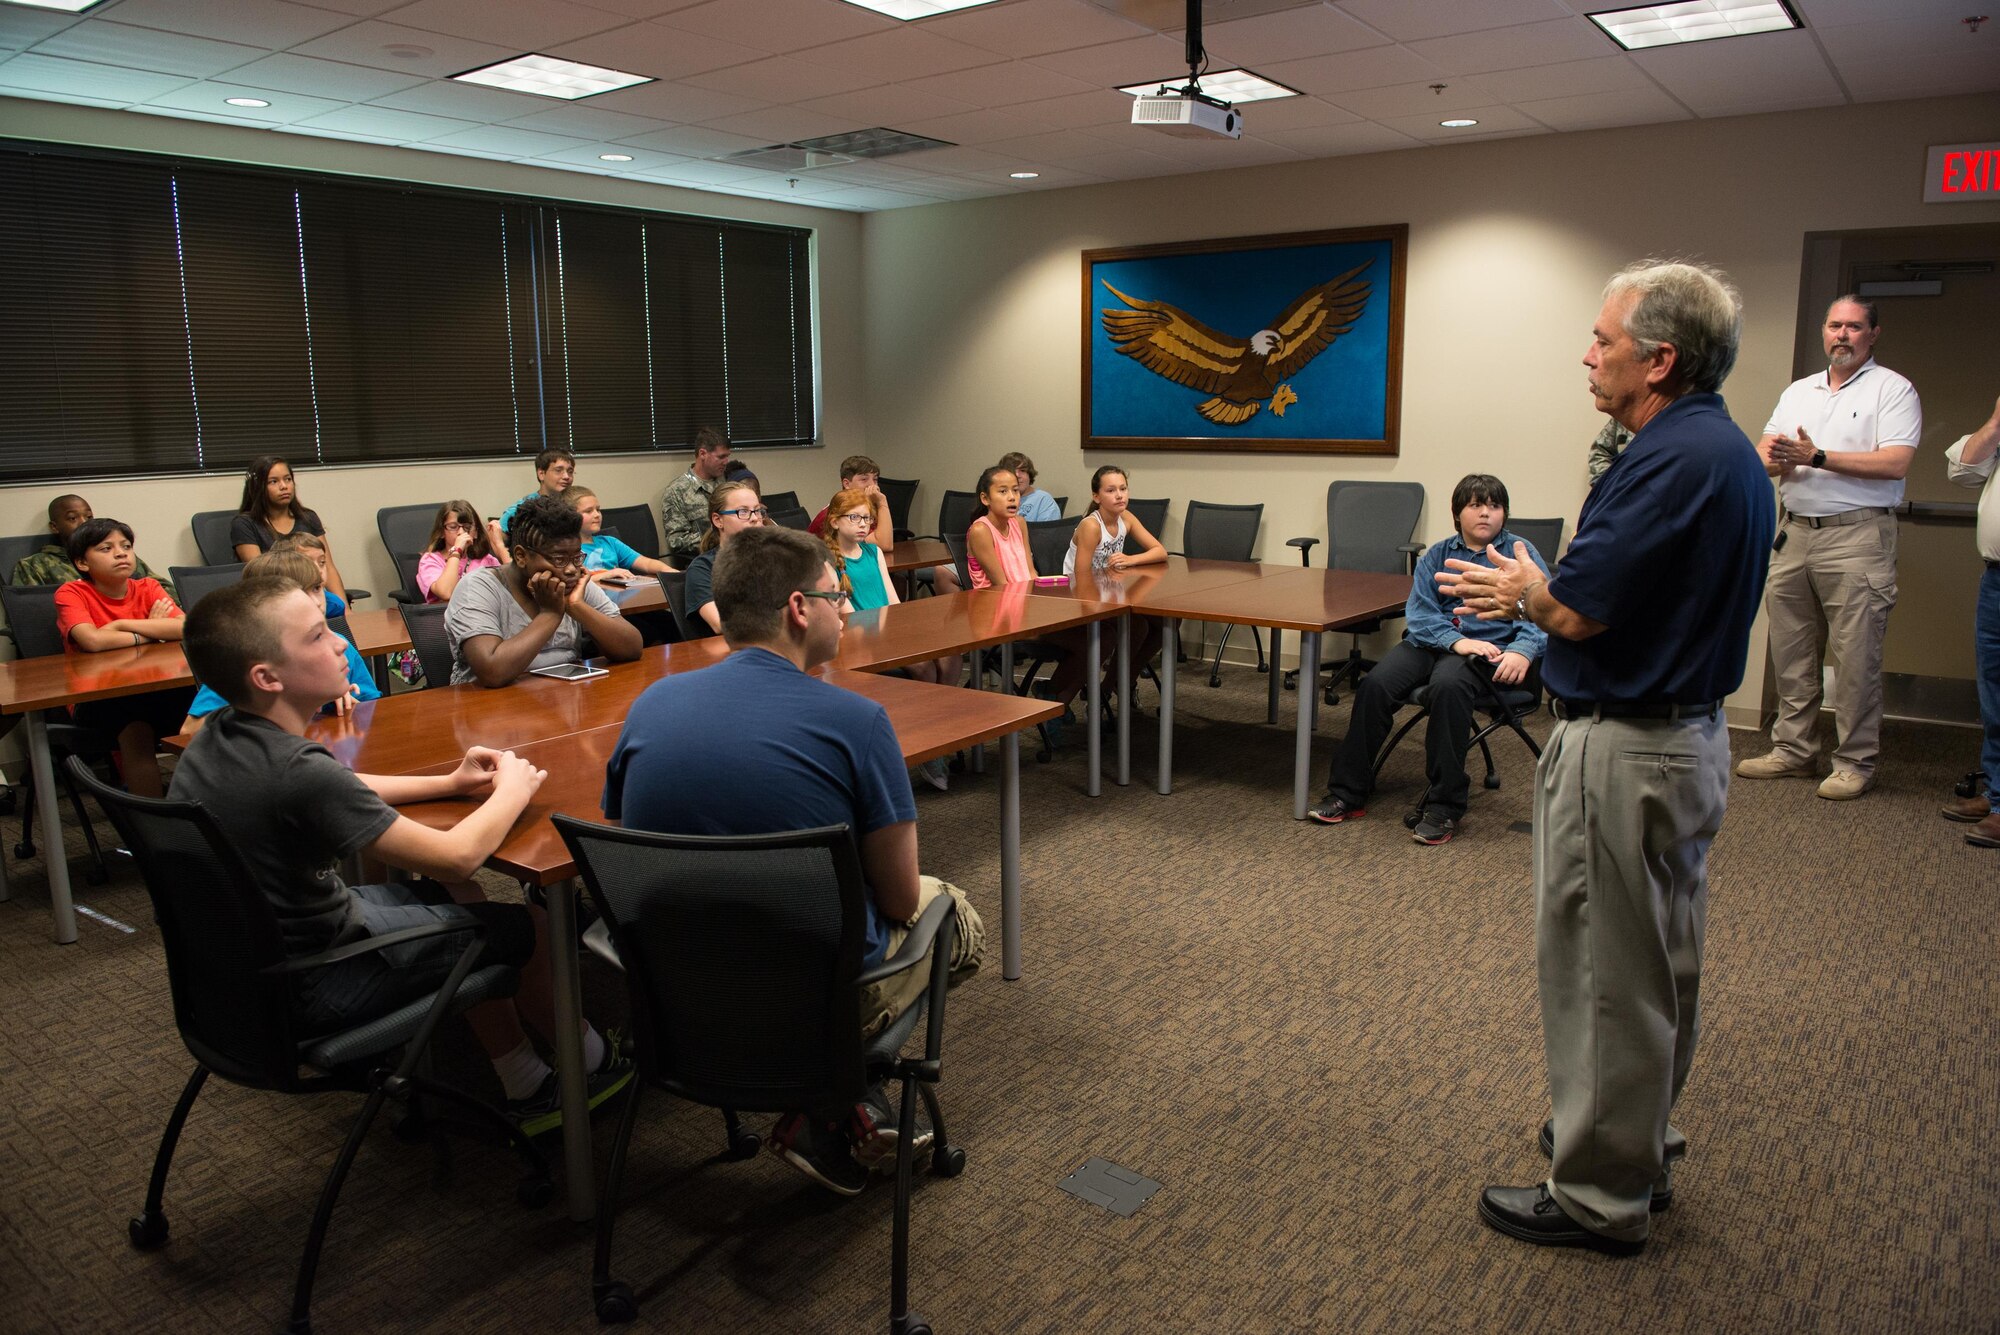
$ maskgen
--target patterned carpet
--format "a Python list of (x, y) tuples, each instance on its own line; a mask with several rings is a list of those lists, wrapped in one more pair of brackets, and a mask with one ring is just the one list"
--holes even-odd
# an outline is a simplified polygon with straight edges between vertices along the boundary
[[(2000, 1107), (2000, 854), (1968, 848), (1935, 811), (1977, 749), (1966, 731), (1890, 725), (1882, 788), (1857, 804), (1819, 802), (1804, 782), (1738, 783), (1714, 857), (1702, 1047), (1677, 1119), (1693, 1144), (1647, 1250), (1632, 1260), (1529, 1248), (1479, 1226), (1473, 1208), (1482, 1184), (1533, 1181), (1544, 1169), (1533, 1140), (1546, 1105), (1531, 937), (1530, 807), (1529, 758), (1509, 737), (1496, 746), (1505, 786), (1477, 795), (1459, 839), (1436, 850), (1413, 845), (1396, 818), (1421, 784), (1421, 746), (1406, 742), (1367, 821), (1330, 830), (1288, 820), (1292, 731), (1262, 725), (1262, 677), (1237, 666), (1218, 692), (1187, 679), (1171, 799), (1152, 792), (1152, 689), (1144, 689), (1133, 786), (1086, 799), (1078, 737), (1047, 766), (1024, 761), (1025, 978), (1003, 984), (997, 961), (951, 997), (945, 1105), (971, 1162), (958, 1180), (918, 1180), (913, 1271), (915, 1305), (947, 1332), (1321, 1330), (1967, 1331), (2000, 1329), (2000, 1178), (1991, 1138)], [(169, 1184), (170, 1244), (143, 1256), (125, 1243), (159, 1132), (186, 1073), (144, 893), (129, 867), (81, 900), (136, 931), (85, 919), (77, 946), (50, 945), (40, 864), (9, 860), (16, 894), (0, 913), (0, 1327), (11, 1332), (269, 1330), (282, 1324), (313, 1195), (357, 1105), (346, 1096), (286, 1101), (212, 1082), (195, 1109)], [(775, 1159), (722, 1163), (720, 1118), (655, 1096), (635, 1141), (615, 1270), (638, 1290), (642, 1327), (696, 1331), (880, 1329), (886, 1310), (891, 1191), (882, 1181), (851, 1202), (821, 1191)], [(322, 1269), (315, 1315), (320, 1331), (588, 1331), (589, 1231), (513, 1203), (514, 1166), (495, 1150), (458, 1146), (454, 1182), (434, 1190), (429, 1151), (376, 1130), (350, 1176)], [(924, 869), (960, 883), (997, 927), (997, 766), (918, 796)], [(1057, 1182), (1096, 1155), (1163, 1182), (1150, 1204), (1124, 1219), (1061, 1192)], [(484, 1090), (495, 1088), (467, 1033), (449, 1030), (440, 1063)], [(587, 1009), (616, 1024), (617, 982), (593, 968)], [(1345, 706), (1322, 714), (1317, 767), (1344, 725)]]

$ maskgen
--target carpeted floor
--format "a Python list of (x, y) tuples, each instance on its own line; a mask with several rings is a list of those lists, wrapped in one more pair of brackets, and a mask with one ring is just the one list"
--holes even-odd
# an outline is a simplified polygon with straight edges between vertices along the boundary
[[(1237, 666), (1217, 692), (1190, 678), (1179, 719), (1176, 794), (1154, 794), (1149, 687), (1132, 787), (1084, 798), (1079, 738), (1045, 766), (1024, 762), (1025, 978), (1003, 984), (997, 962), (951, 997), (945, 1106), (971, 1162), (960, 1179), (918, 1181), (913, 1289), (917, 1307), (945, 1331), (1813, 1331), (1963, 1331), (2000, 1329), (2000, 1183), (1992, 1132), (2000, 1107), (2000, 853), (1970, 849), (1935, 810), (1977, 749), (1970, 732), (1891, 725), (1882, 788), (1857, 804), (1818, 802), (1805, 782), (1738, 783), (1713, 859), (1702, 1049), (1676, 1119), (1693, 1144), (1647, 1250), (1632, 1260), (1530, 1248), (1479, 1226), (1473, 1207), (1482, 1184), (1533, 1182), (1544, 1170), (1533, 1140), (1546, 1106), (1530, 922), (1529, 757), (1509, 738), (1497, 744), (1505, 787), (1480, 792), (1456, 842), (1432, 850), (1412, 844), (1397, 818), (1420, 784), (1421, 747), (1406, 742), (1367, 821), (1328, 829), (1289, 820), (1291, 730), (1261, 724), (1263, 678)], [(357, 1105), (345, 1097), (289, 1102), (211, 1082), (193, 1114), (168, 1187), (172, 1242), (148, 1256), (125, 1243), (159, 1132), (186, 1073), (143, 890), (130, 870), (80, 898), (135, 932), (84, 919), (77, 946), (50, 945), (39, 863), (11, 861), (16, 897), (0, 912), (0, 1327), (8, 1331), (269, 1330), (281, 1325), (313, 1195)], [(639, 1291), (642, 1327), (694, 1331), (879, 1329), (886, 1316), (890, 1190), (885, 1180), (851, 1202), (821, 1191), (773, 1158), (719, 1163), (720, 1118), (655, 1096), (635, 1143), (615, 1269)], [(434, 1191), (428, 1152), (378, 1130), (363, 1151), (337, 1212), (314, 1313), (319, 1331), (590, 1330), (588, 1230), (513, 1203), (514, 1166), (494, 1150), (458, 1147), (456, 1181)], [(924, 868), (960, 883), (997, 925), (997, 779), (992, 768), (919, 797)], [(1131, 1219), (1063, 1194), (1057, 1182), (1097, 1155), (1164, 1183)], [(442, 1060), (477, 1082), (492, 1077), (457, 1029)], [(587, 1009), (616, 1023), (617, 982), (593, 970)], [(1322, 715), (1318, 766), (1344, 725), (1345, 706)]]

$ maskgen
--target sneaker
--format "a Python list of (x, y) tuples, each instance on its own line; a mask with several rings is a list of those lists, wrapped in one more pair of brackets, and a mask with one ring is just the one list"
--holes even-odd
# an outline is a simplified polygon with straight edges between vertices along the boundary
[(1457, 821), (1433, 811), (1427, 810), (1412, 829), (1413, 841), (1428, 846), (1437, 846), (1448, 842), (1454, 837)]
[[(853, 1158), (864, 1168), (886, 1175), (895, 1173), (899, 1133), (899, 1123), (882, 1090), (878, 1087), (853, 1109)], [(934, 1141), (934, 1130), (925, 1124), (920, 1111), (912, 1139), (912, 1157), (926, 1151)]]
[(1329, 825), (1362, 818), (1366, 813), (1365, 807), (1355, 807), (1336, 797), (1329, 797), (1309, 808), (1307, 815), (1314, 821)]
[(840, 1129), (800, 1113), (790, 1113), (781, 1118), (772, 1131), (769, 1139), (773, 1150), (792, 1166), (832, 1191), (845, 1196), (858, 1196), (867, 1183), (867, 1171), (855, 1159), (850, 1142)]
[(1816, 792), (1820, 798), (1837, 801), (1857, 799), (1874, 787), (1874, 775), (1865, 775), (1855, 771), (1836, 769), (1821, 782)]
[[(559, 1077), (552, 1068), (535, 1093), (524, 1099), (508, 1101), (505, 1111), (526, 1137), (534, 1138), (559, 1129), (563, 1122)], [(615, 1030), (605, 1033), (606, 1051), (604, 1064), (590, 1076), (587, 1086), (587, 1108), (593, 1110), (624, 1088), (634, 1076), (634, 1066), (631, 1060), (620, 1055)]]
[(1788, 758), (1775, 750), (1762, 756), (1744, 760), (1737, 765), (1735, 770), (1736, 776), (1753, 779), (1808, 778), (1817, 777), (1817, 767), (1813, 761), (1799, 762)]
[(937, 757), (918, 765), (917, 772), (921, 778), (939, 791), (948, 791), (949, 779), (949, 769), (945, 757)]

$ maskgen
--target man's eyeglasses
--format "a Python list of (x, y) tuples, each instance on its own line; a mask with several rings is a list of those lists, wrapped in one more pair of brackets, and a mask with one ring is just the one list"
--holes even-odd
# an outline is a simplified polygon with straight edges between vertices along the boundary
[(810, 599), (816, 599), (825, 601), (837, 608), (845, 600), (847, 595), (839, 589), (832, 590), (805, 590), (797, 591), (800, 596)]
[(737, 516), (748, 519), (761, 520), (768, 516), (769, 510), (765, 507), (740, 507), (720, 510), (716, 513), (723, 515)]

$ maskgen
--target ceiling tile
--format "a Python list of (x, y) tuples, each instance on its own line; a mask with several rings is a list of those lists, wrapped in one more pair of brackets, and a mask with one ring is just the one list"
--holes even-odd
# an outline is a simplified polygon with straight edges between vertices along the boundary
[(549, 99), (530, 94), (446, 80), (434, 80), (372, 100), (372, 104), (428, 114), (451, 116), (472, 121), (504, 121), (514, 119), (551, 104)]
[(899, 28), (898, 21), (851, 4), (831, 3), (826, 0), (760, 0), (747, 6), (738, 0), (711, 0), (676, 10), (669, 21), (676, 28), (758, 48), (768, 52), (781, 53)]
[(1518, 102), (1520, 109), (1544, 124), (1561, 131), (1578, 131), (1691, 119), (1691, 114), (1670, 96), (1649, 85), (1642, 87)]
[[(1461, 109), (1448, 113), (1378, 118), (1378, 124), (1420, 140), (1441, 143), (1459, 142), (1467, 139), (1520, 131), (1541, 132), (1546, 128), (1523, 112), (1507, 106), (1487, 105)], [(1445, 128), (1439, 122), (1449, 116), (1476, 119), (1480, 124), (1475, 128)]]
[(1087, 156), (1093, 157), (1120, 146), (1121, 141), (1138, 143), (1142, 136), (1148, 149), (1159, 152), (1151, 144), (1152, 132), (1125, 126), (1130, 133), (1113, 138), (1076, 131), (1063, 131), (998, 142), (982, 146), (987, 152), (1019, 158), (1033, 162), (1061, 162)]
[(406, 0), (313, 0), (313, 7), (328, 9), (358, 17), (373, 17), (406, 2)]
[(706, 122), (705, 128), (751, 138), (762, 144), (780, 143), (867, 128), (871, 123), (832, 114), (817, 112), (800, 107), (772, 107)]
[(1326, 100), (1369, 119), (1380, 120), (1396, 116), (1420, 116), (1435, 111), (1441, 116), (1463, 108), (1490, 104), (1497, 101), (1480, 83), (1464, 78), (1445, 79), (1443, 91), (1438, 91), (1429, 84), (1417, 83), (1328, 95)]
[(1381, 34), (1341, 12), (1323, 5), (1310, 6), (1208, 25), (1204, 31), (1204, 45), (1215, 67), (1253, 66), (1295, 58), (1302, 51), (1333, 53), (1388, 44)]
[(589, 99), (590, 106), (674, 122), (692, 122), (710, 117), (737, 114), (771, 104), (768, 99), (737, 96), (707, 89), (662, 81), (600, 95)]
[(62, 59), (31, 52), (18, 54), (0, 64), (0, 87), (36, 93), (82, 98), (119, 105), (144, 101), (191, 82), (184, 77), (83, 61)]
[(1408, 43), (1413, 52), (1451, 73), (1462, 74), (1588, 59), (1617, 53), (1602, 31), (1587, 20), (1575, 17)]
[(1857, 99), (1876, 100), (1892, 97), (1933, 96), (2000, 89), (2000, 23), (1986, 25), (1978, 34), (1967, 34), (1956, 18), (1925, 17), (1834, 27), (1817, 34), (1843, 81)]
[(1386, 46), (1346, 53), (1309, 57), (1272, 64), (1259, 71), (1269, 78), (1308, 93), (1334, 95), (1345, 92), (1420, 81), (1431, 82), (1446, 77), (1442, 68), (1401, 46)]
[(979, 144), (1000, 139), (1021, 137), (1039, 132), (1045, 127), (1004, 111), (987, 110), (899, 124), (896, 128), (957, 144)]
[(373, 106), (352, 106), (301, 122), (301, 126), (342, 134), (350, 133), (388, 139), (398, 142), (418, 142), (477, 127), (476, 123), (452, 118), (432, 116)]
[(1165, 174), (1173, 170), (1173, 165), (1167, 158), (1140, 150), (1133, 149), (1074, 158), (1064, 164), (1071, 170), (1108, 179), (1135, 179)]
[(250, 44), (269, 49), (282, 49), (353, 23), (355, 15), (278, 0), (232, 0), (227, 6), (192, 4), (184, 0), (122, 0), (112, 12), (120, 23), (199, 37)]
[[(939, 149), (929, 149), (897, 156), (895, 161), (900, 164), (907, 164), (912, 171), (921, 173), (936, 172), (966, 175), (985, 173), (1004, 174), (1019, 167), (1022, 160), (1018, 156), (967, 147), (950, 147)], [(913, 183), (911, 189), (921, 189), (920, 185)]]
[(1094, 91), (1097, 86), (1024, 61), (1007, 61), (986, 66), (908, 80), (902, 86), (940, 94), (978, 106), (1004, 108), (1020, 103)]
[(8, 5), (0, 7), (0, 50), (11, 51), (25, 49), (81, 21), (77, 15), (29, 9)]
[(893, 82), (997, 63), (992, 52), (937, 36), (920, 28), (902, 26), (892, 30), (798, 51), (796, 59), (851, 71), (877, 82)]
[(1054, 52), (1035, 57), (1033, 63), (1105, 88), (1110, 88), (1169, 77), (1186, 70), (1185, 49), (1182, 42), (1157, 34), (1074, 50)]
[[(447, 77), (521, 54), (516, 48), (447, 36), (376, 20), (368, 20), (292, 48), (295, 53), (427, 77)], [(427, 49), (431, 54), (397, 56), (384, 48), (392, 46)]]
[(541, 50), (620, 26), (626, 21), (619, 15), (562, 0), (418, 0), (382, 15), (389, 22), (451, 37), (478, 40), (516, 48), (516, 54)]
[(694, 75), (680, 81), (687, 85), (755, 99), (767, 103), (785, 104), (865, 87), (878, 82), (873, 76), (848, 68), (809, 63), (791, 56), (764, 59), (726, 69)]
[(1309, 157), (1329, 157), (1371, 153), (1419, 147), (1420, 141), (1381, 125), (1361, 122), (1342, 125), (1275, 131), (1264, 137)]
[[(1853, 24), (1872, 24), (1884, 21), (1886, 7), (1882, 0), (1792, 0), (1794, 7), (1812, 28), (1821, 30)], [(1896, 19), (1905, 21), (1942, 20), (1956, 26), (1969, 13), (1992, 12), (1977, 4), (1969, 4), (1967, 0), (1895, 0), (1893, 7)]]
[(674, 164), (659, 171), (640, 173), (648, 178), (663, 179), (692, 184), (718, 184), (749, 179), (766, 179), (772, 174), (758, 169), (717, 162), (692, 161)]
[(1266, 131), (1353, 122), (1358, 119), (1354, 114), (1318, 98), (1303, 96), (1256, 102), (1240, 109), (1246, 128), (1260, 137), (1266, 137)]
[(681, 126), (631, 137), (620, 142), (690, 158), (708, 158), (765, 146), (769, 140), (694, 126)]
[(280, 52), (230, 71), (230, 79), (257, 88), (349, 101), (364, 101), (425, 82), (422, 76)]
[[(236, 83), (196, 82), (149, 99), (146, 106), (169, 108), (228, 118), (246, 123), (268, 125), (285, 124), (340, 109), (344, 102), (245, 86)], [(226, 105), (230, 97), (253, 97), (267, 100), (272, 104), (264, 108), (243, 108)]]
[(1622, 54), (1522, 69), (1481, 73), (1479, 83), (1498, 98), (1511, 103), (1531, 99), (1546, 100), (1561, 96), (1578, 96), (1639, 89), (1656, 90), (1654, 85), (1633, 62)]
[[(1410, 42), (1485, 29), (1571, 16), (1571, 10), (1558, 0), (1337, 0), (1338, 7), (1397, 41)], [(1626, 0), (1611, 0), (1622, 7)]]
[(971, 9), (924, 21), (927, 31), (1015, 58), (1119, 41), (1145, 35), (1148, 30), (1085, 0), (1022, 0), (1018, 3)]
[(168, 33), (100, 20), (88, 20), (70, 27), (38, 44), (33, 50), (40, 55), (119, 66), (166, 75), (208, 77), (259, 59), (267, 52), (263, 48)]
[(893, 85), (834, 95), (799, 104), (801, 108), (845, 119), (859, 125), (901, 126), (906, 122), (933, 118), (973, 110), (968, 102), (905, 86)]
[(1109, 86), (1089, 92), (1011, 106), (1007, 110), (1016, 117), (1049, 129), (1088, 128), (1130, 123), (1131, 98)]
[(673, 79), (757, 60), (766, 54), (763, 50), (690, 32), (660, 23), (639, 23), (552, 48), (545, 53), (662, 79)]
[(545, 132), (611, 140), (665, 128), (667, 123), (655, 118), (632, 115), (600, 108), (593, 99), (581, 104), (555, 106), (509, 120), (508, 124)]
[(1761, 106), (1841, 103), (1846, 100), (1811, 32), (1793, 31), (1636, 52), (1631, 58), (1658, 83), (1697, 114), (1705, 116), (1740, 114)]
[(583, 0), (588, 6), (638, 19), (650, 19), (695, 6), (705, 0)]
[(938, 200), (924, 196), (869, 187), (852, 187), (820, 196), (814, 202), (832, 205), (841, 205), (866, 209), (886, 209), (937, 204)]
[[(635, 145), (604, 143), (585, 143), (542, 155), (541, 161), (585, 167), (593, 170), (604, 169), (623, 175), (662, 170), (674, 165), (693, 161), (687, 157), (642, 149)], [(606, 163), (600, 158), (605, 152), (630, 155), (634, 161), (627, 163)]]
[(540, 157), (578, 147), (581, 141), (566, 137), (542, 134), (509, 126), (482, 126), (473, 129), (454, 132), (425, 140), (426, 146), (468, 149), (498, 154), (511, 158)]

